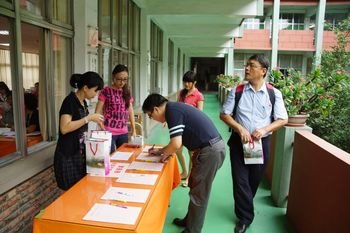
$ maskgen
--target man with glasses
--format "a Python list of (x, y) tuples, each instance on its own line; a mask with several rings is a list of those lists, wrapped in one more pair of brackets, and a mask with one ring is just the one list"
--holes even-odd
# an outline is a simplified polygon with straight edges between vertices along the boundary
[(222, 166), (225, 156), (225, 146), (218, 131), (211, 120), (201, 111), (196, 108), (180, 102), (170, 102), (164, 97), (158, 94), (150, 94), (143, 103), (142, 109), (150, 118), (162, 123), (167, 123), (169, 129), (170, 141), (166, 146), (160, 149), (150, 149), (151, 154), (161, 156), (161, 161), (165, 162), (183, 145), (193, 153), (192, 160), (192, 169), (190, 174), (188, 186), (190, 189), (190, 200), (186, 216), (182, 219), (178, 218), (174, 219), (173, 223), (178, 226), (186, 228), (181, 233), (200, 233), (203, 225), (212, 184), (218, 169)]
[[(254, 212), (253, 199), (257, 191), (260, 182), (263, 177), (269, 158), (270, 148), (270, 136), (273, 131), (286, 124), (288, 118), (281, 92), (273, 87), (275, 99), (274, 108), (272, 105), (264, 78), (265, 78), (269, 67), (269, 61), (262, 55), (254, 55), (249, 58), (245, 68), (245, 80), (248, 81), (243, 87), (240, 99), (236, 107), (235, 116), (232, 116), (235, 105), (236, 88), (232, 89), (223, 106), (220, 118), (232, 129), (232, 134), (228, 142), (230, 149), (231, 170), (232, 174), (235, 205), (235, 213), (238, 221), (235, 227), (235, 233), (244, 233), (254, 218)], [(262, 140), (263, 160), (263, 164), (246, 164), (244, 159), (243, 144), (251, 143)]]

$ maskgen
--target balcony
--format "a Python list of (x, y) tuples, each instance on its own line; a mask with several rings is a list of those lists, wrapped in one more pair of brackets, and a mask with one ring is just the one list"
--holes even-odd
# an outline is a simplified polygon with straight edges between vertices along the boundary
[[(314, 39), (314, 31), (310, 30), (279, 30), (278, 49), (280, 51), (287, 51), (310, 52), (315, 52)], [(271, 42), (270, 35), (271, 33), (269, 29), (247, 29), (243, 31), (243, 36), (240, 38), (235, 38), (234, 46), (236, 50), (271, 50)], [(336, 42), (336, 38), (334, 33), (330, 31), (324, 31), (323, 38), (323, 50), (330, 50), (334, 46)]]

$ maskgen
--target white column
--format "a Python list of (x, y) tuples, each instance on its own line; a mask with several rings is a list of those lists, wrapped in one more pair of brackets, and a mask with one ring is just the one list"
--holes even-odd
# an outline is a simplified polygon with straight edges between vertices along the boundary
[(315, 51), (316, 49), (315, 56), (315, 66), (318, 66), (321, 62), (321, 56), (323, 48), (323, 40), (324, 22), (325, 14), (326, 0), (320, 0), (319, 3), (318, 10), (316, 15), (316, 19), (315, 38)]
[(234, 54), (233, 50), (234, 51), (233, 47), (229, 47), (231, 48), (228, 48), (227, 59), (227, 75), (233, 75), (234, 73)]
[(271, 69), (273, 69), (277, 67), (278, 49), (278, 42), (279, 24), (280, 6), (280, 0), (274, 0), (273, 6), (272, 25), (272, 32), (271, 39), (272, 45), (271, 58)]

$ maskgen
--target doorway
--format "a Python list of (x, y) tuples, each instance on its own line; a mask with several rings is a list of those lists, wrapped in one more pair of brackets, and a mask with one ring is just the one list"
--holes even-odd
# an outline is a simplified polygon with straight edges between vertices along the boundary
[(200, 58), (194, 57), (196, 58), (191, 58), (191, 65), (192, 69), (196, 71), (198, 80), (197, 81), (197, 85), (198, 90), (202, 92), (207, 91), (218, 91), (218, 85), (215, 80), (218, 74), (224, 74), (225, 70), (225, 59), (223, 58)]

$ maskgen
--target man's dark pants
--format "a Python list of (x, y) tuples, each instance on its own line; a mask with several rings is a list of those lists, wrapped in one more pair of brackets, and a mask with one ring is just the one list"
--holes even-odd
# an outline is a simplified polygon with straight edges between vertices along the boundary
[(231, 137), (228, 143), (230, 150), (231, 170), (233, 181), (235, 212), (236, 216), (241, 223), (247, 225), (251, 224), (254, 218), (254, 210), (253, 199), (257, 191), (259, 184), (263, 177), (269, 160), (270, 148), (270, 136), (262, 138), (262, 142), (264, 158), (264, 164), (253, 164), (245, 165), (244, 162), (243, 152), (243, 148), (240, 136), (234, 132)]
[(190, 176), (189, 181), (190, 192), (189, 193), (190, 199), (187, 214), (185, 218), (186, 222), (186, 228), (187, 232), (194, 233), (200, 233), (203, 225), (207, 208), (212, 185), (214, 179), (218, 169), (222, 166), (225, 156), (225, 144), (223, 140), (220, 141), (211, 146), (206, 147), (201, 149), (198, 153), (194, 153), (192, 157), (192, 167)]

